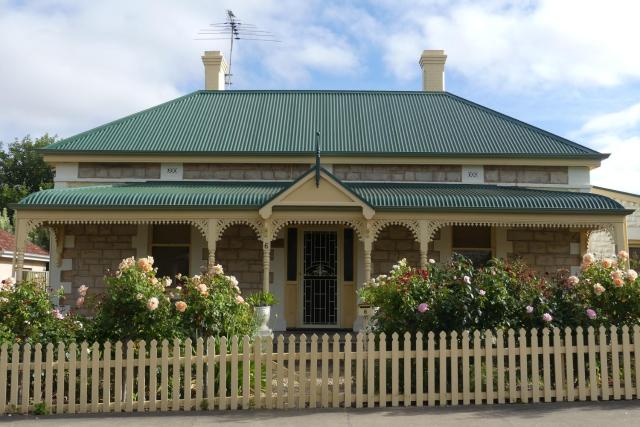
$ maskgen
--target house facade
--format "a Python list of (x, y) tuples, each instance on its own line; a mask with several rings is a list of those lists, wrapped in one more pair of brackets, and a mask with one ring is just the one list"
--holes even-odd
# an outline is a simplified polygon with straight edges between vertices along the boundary
[(607, 156), (444, 91), (445, 52), (433, 49), (422, 53), (423, 91), (409, 92), (361, 91), (223, 91), (226, 64), (220, 52), (204, 52), (205, 89), (55, 143), (43, 150), (45, 160), (55, 168), (55, 188), (32, 194), (15, 206), (18, 238), (14, 266), (19, 277), (24, 268), (25, 237), (32, 228), (44, 225), (52, 230), (51, 285), (60, 288), (74, 301), (80, 284), (101, 292), (105, 272), (116, 268), (122, 257), (153, 255), (160, 275), (195, 274), (219, 262), (228, 274), (236, 276), (244, 293), (270, 289), (281, 303), (272, 309), (272, 326), (276, 331), (288, 328), (359, 328), (356, 289), (375, 275), (387, 272), (398, 259), (405, 258), (413, 265), (424, 266), (431, 260), (442, 261), (459, 252), (481, 264), (492, 257), (520, 257), (541, 274), (578, 269), (592, 232), (604, 231), (616, 249), (627, 249), (626, 217), (631, 211), (609, 197), (591, 193), (590, 174)]
[[(33, 243), (27, 242), (23, 258), (23, 270), (22, 277), (35, 277), (45, 280), (47, 279), (49, 259), (49, 254), (47, 250)], [(4, 230), (0, 230), (0, 278), (12, 277), (13, 273), (14, 259), (16, 244), (16, 240), (13, 234)]]

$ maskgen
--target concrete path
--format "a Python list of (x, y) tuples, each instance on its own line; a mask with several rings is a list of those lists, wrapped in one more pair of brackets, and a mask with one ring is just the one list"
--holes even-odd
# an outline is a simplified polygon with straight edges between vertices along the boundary
[(155, 427), (225, 426), (298, 427), (365, 427), (460, 426), (464, 427), (543, 426), (573, 426), (577, 427), (596, 426), (640, 426), (640, 401), (610, 402), (512, 405), (446, 408), (401, 408), (365, 409), (266, 411), (243, 411), (219, 413), (185, 413), (159, 415), (155, 414), (63, 417), (53, 416), (36, 418), (20, 416), (0, 417), (0, 425), (21, 427), (34, 426), (42, 427), (47, 426), (64, 427), (68, 426), (97, 427), (144, 426)]

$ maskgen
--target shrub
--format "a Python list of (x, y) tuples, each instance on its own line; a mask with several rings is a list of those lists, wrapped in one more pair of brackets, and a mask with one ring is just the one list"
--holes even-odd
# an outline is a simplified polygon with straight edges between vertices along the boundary
[(540, 278), (520, 262), (493, 260), (484, 268), (475, 268), (469, 260), (459, 256), (444, 264), (429, 263), (426, 269), (412, 268), (402, 259), (388, 275), (381, 275), (367, 283), (359, 292), (363, 301), (377, 308), (372, 323), (378, 332), (457, 331), (479, 329), (565, 327), (634, 324), (640, 322), (640, 283), (634, 270), (629, 269), (628, 254), (621, 252), (617, 260), (596, 261), (588, 254), (584, 256), (583, 271), (579, 277), (569, 275), (567, 271), (559, 271), (555, 278)]
[(181, 276), (182, 286), (178, 286), (172, 295), (175, 309), (179, 313), (179, 321), (184, 334), (193, 338), (213, 336), (253, 335), (256, 328), (252, 308), (243, 298), (236, 277), (224, 275), (222, 267), (218, 265), (209, 273), (189, 277)]
[(278, 303), (277, 299), (275, 297), (272, 293), (268, 292), (264, 292), (260, 292), (254, 293), (248, 296), (247, 300), (248, 304), (254, 307), (261, 307), (272, 306)]
[(44, 284), (36, 281), (22, 281), (19, 286), (15, 285), (12, 278), (2, 280), (0, 284), (0, 343), (4, 342), (24, 344), (29, 343), (33, 346), (36, 342), (42, 344), (74, 341), (77, 335), (81, 335), (83, 320), (73, 315), (65, 315), (53, 306), (51, 298), (61, 293), (52, 293)]
[(157, 269), (153, 268), (153, 258), (149, 257), (136, 260), (132, 257), (122, 260), (117, 271), (105, 277), (106, 286), (106, 293), (99, 298), (95, 306), (95, 315), (92, 327), (92, 339), (102, 342), (108, 340), (158, 340), (178, 338), (182, 336), (178, 314), (169, 298), (165, 293), (165, 288), (171, 285), (171, 278), (157, 279), (156, 274)]

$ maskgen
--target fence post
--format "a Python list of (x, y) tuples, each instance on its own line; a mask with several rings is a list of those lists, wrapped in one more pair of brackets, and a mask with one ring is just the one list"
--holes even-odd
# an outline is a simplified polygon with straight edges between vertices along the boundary
[[(333, 350), (333, 364), (332, 371), (333, 375), (332, 394), (332, 407), (336, 408), (340, 406), (339, 389), (340, 391), (340, 336), (337, 334), (334, 335)], [(373, 360), (373, 355), (369, 356), (370, 364), (369, 368), (370, 374), (370, 380), (372, 382), (367, 385), (371, 389), (374, 377), (373, 374), (375, 366)], [(375, 341), (372, 333), (369, 338), (369, 352), (373, 354)], [(368, 406), (373, 407), (373, 390), (370, 394)], [(346, 346), (345, 348), (345, 354), (346, 352)]]
[(227, 408), (227, 391), (226, 387), (227, 369), (227, 338), (224, 336), (220, 338), (220, 347), (219, 370), (219, 401), (218, 405), (219, 409), (224, 410)]
[(497, 381), (497, 389), (498, 403), (505, 403), (505, 387), (504, 376), (505, 372), (504, 365), (504, 334), (502, 329), (496, 331), (496, 342), (497, 346), (496, 351), (496, 359)]
[(184, 342), (184, 368), (183, 373), (184, 377), (183, 386), (183, 411), (191, 411), (193, 405), (193, 401), (191, 395), (192, 366), (192, 340), (188, 337)]
[(60, 414), (64, 413), (65, 379), (65, 371), (64, 366), (66, 357), (65, 354), (65, 344), (61, 342), (58, 345), (58, 354), (56, 362), (57, 374), (56, 406), (56, 413)]
[(398, 397), (399, 379), (398, 344), (398, 335), (395, 331), (392, 335), (391, 358), (391, 377), (392, 381), (391, 388), (391, 395), (392, 407), (397, 407), (399, 398)]
[(458, 391), (459, 387), (458, 368), (458, 335), (456, 331), (452, 331), (450, 335), (451, 367), (451, 406), (457, 406), (459, 402), (459, 395)]
[(632, 399), (633, 392), (631, 378), (630, 346), (629, 335), (629, 328), (626, 324), (622, 327), (623, 353), (624, 384), (625, 395), (625, 399), (628, 400)]
[(122, 392), (123, 391), (122, 384), (122, 342), (117, 340), (115, 347), (115, 352), (114, 393), (114, 412), (121, 412), (122, 408), (123, 397)]
[(633, 339), (634, 368), (635, 374), (635, 394), (636, 398), (640, 398), (640, 325), (634, 325), (633, 330), (634, 330)]
[[(171, 411), (180, 411), (181, 374), (180, 376), (181, 364), (180, 360), (181, 356), (181, 345), (180, 340), (176, 338), (173, 342), (172, 363), (172, 400)], [(222, 374), (221, 376), (220, 383), (222, 388), (223, 381)], [(226, 388), (226, 378), (224, 378), (224, 385)]]
[(108, 340), (104, 345), (103, 352), (103, 405), (102, 412), (110, 412), (111, 396), (111, 344)]
[(6, 393), (8, 358), (8, 345), (5, 341), (0, 347), (0, 382), (3, 386), (0, 387), (0, 415), (4, 415), (6, 410)]
[(481, 334), (479, 330), (475, 330), (474, 333), (473, 359), (474, 369), (474, 404), (478, 405), (482, 404), (482, 365), (481, 338)]
[(412, 368), (411, 357), (411, 352), (412, 348), (411, 343), (411, 335), (409, 332), (405, 332), (404, 336), (403, 351), (404, 355), (403, 359), (404, 382), (403, 392), (404, 396), (404, 406), (406, 407), (411, 406), (411, 390), (412, 386), (411, 375)]
[(287, 374), (288, 372), (287, 399), (287, 408), (291, 409), (295, 407), (295, 373), (295, 364), (296, 342), (296, 338), (293, 334), (289, 336), (288, 349)]
[(608, 356), (609, 352), (606, 335), (606, 330), (604, 326), (599, 327), (599, 347), (600, 353), (601, 375), (602, 400), (609, 400), (609, 384), (608, 361)]
[[(387, 356), (386, 335), (384, 332), (379, 335), (379, 407), (387, 407), (387, 380), (386, 382), (387, 362), (386, 364)], [(345, 381), (345, 385), (347, 384)]]
[(254, 406), (257, 410), (262, 408), (262, 392), (261, 388), (262, 370), (261, 366), (262, 356), (262, 338), (256, 335), (254, 345)]
[(447, 402), (447, 387), (448, 381), (447, 360), (446, 353), (447, 349), (447, 345), (446, 332), (442, 331), (439, 335), (440, 335), (439, 346), (439, 368), (440, 372), (439, 397), (438, 402), (440, 406), (446, 406)]
[(560, 333), (560, 329), (556, 327), (553, 331), (554, 331), (553, 345), (554, 359), (555, 385), (555, 392), (556, 402), (562, 401), (564, 393), (563, 379), (564, 375), (563, 371), (562, 354), (562, 341)]
[(516, 358), (515, 335), (515, 331), (512, 329), (508, 329), (508, 357), (509, 387), (509, 402), (514, 404), (517, 400), (516, 387), (517, 387), (516, 368)]
[[(42, 399), (42, 343), (36, 343), (34, 349), (34, 376), (33, 399), (33, 403), (37, 404), (41, 403)], [(1, 372), (0, 375), (0, 384), (7, 384), (2, 379)], [(3, 399), (0, 396), (0, 405), (1, 407), (4, 403)], [(0, 415), (3, 414), (3, 410), (0, 407)], [(1, 360), (0, 363), (1, 366)], [(5, 373), (6, 376), (6, 370)]]
[(540, 399), (540, 383), (539, 360), (539, 336), (537, 328), (532, 328), (530, 332), (531, 352), (531, 364), (532, 386), (532, 399), (533, 403), (539, 403)]
[(135, 345), (133, 341), (129, 340), (127, 343), (126, 368), (125, 389), (126, 394), (125, 399), (125, 412), (132, 412), (133, 408), (133, 395), (135, 378), (134, 377), (134, 364), (135, 360), (134, 345)]
[[(167, 339), (162, 340), (161, 361), (161, 396), (160, 411), (168, 411), (169, 395), (169, 343)], [(118, 350), (116, 350), (116, 355), (118, 354)]]
[[(356, 408), (363, 408), (363, 334), (358, 332), (356, 339), (356, 397)], [(396, 336), (396, 348), (397, 346), (397, 333)]]
[(317, 342), (318, 338), (316, 334), (311, 335), (310, 360), (310, 372), (309, 395), (309, 408), (316, 408), (317, 404)]
[(53, 364), (54, 352), (53, 354), (54, 347), (52, 343), (48, 343), (46, 347), (47, 349), (46, 359), (45, 374), (45, 405), (48, 409), (52, 407), (53, 385)]
[(20, 346), (15, 342), (12, 348), (11, 365), (11, 378), (10, 399), (10, 403), (13, 408), (18, 408), (19, 400), (18, 402), (19, 394), (19, 352)]
[[(204, 409), (206, 404), (203, 398), (204, 380), (203, 375), (204, 357), (204, 341), (202, 337), (198, 337), (196, 343), (196, 400), (195, 404), (197, 409)], [(150, 377), (155, 379), (155, 362), (151, 359), (150, 368)], [(152, 388), (150, 383), (149, 397), (152, 402), (152, 404), (155, 408), (155, 392), (153, 397), (151, 396), (152, 392)], [(153, 358), (153, 351), (151, 351), (150, 357)], [(152, 340), (152, 348), (154, 342)]]
[[(207, 358), (206, 362), (207, 384), (207, 394), (208, 410), (215, 410), (215, 380), (216, 376), (215, 361), (215, 339), (211, 336), (207, 338)], [(164, 356), (163, 359), (163, 365), (162, 369), (164, 373)], [(163, 344), (164, 347), (164, 341)], [(163, 378), (164, 381), (164, 375)]]
[(279, 335), (277, 339), (277, 367), (276, 376), (277, 388), (276, 393), (277, 409), (284, 409), (284, 391), (283, 387), (284, 373), (284, 339), (283, 335)]
[(469, 331), (462, 331), (462, 368), (463, 396), (463, 405), (470, 405), (470, 392), (469, 369)]
[(302, 334), (300, 337), (299, 347), (300, 349), (299, 374), (300, 382), (299, 380), (298, 399), (298, 408), (303, 409), (306, 407), (306, 395), (307, 383), (306, 379), (307, 377), (306, 373), (307, 353), (307, 344), (306, 335)]
[[(146, 374), (146, 344), (144, 340), (140, 340), (138, 344), (139, 346), (138, 350), (137, 369), (137, 412), (144, 412), (145, 402), (145, 392), (146, 384), (145, 386)], [(92, 367), (92, 375), (94, 373)], [(93, 356), (95, 360), (95, 353)], [(92, 401), (92, 408), (94, 404)]]
[(598, 399), (597, 367), (596, 362), (596, 356), (595, 333), (594, 329), (591, 325), (588, 329), (588, 347), (589, 379), (589, 383), (591, 392), (590, 397), (591, 401), (597, 401)]
[(485, 345), (486, 384), (486, 404), (494, 404), (493, 379), (493, 335), (491, 330), (485, 330), (485, 337), (484, 341)]
[(616, 326), (612, 325), (610, 328), (611, 354), (611, 358), (612, 362), (611, 365), (612, 371), (613, 393), (613, 400), (619, 400), (621, 396), (620, 379), (619, 354), (618, 331)]
[(576, 329), (576, 350), (577, 364), (578, 386), (578, 398), (581, 402), (586, 400), (586, 395), (585, 364), (585, 360), (583, 328), (579, 326)]
[(76, 343), (71, 343), (68, 350), (69, 354), (69, 372), (68, 376), (69, 380), (68, 389), (68, 413), (73, 414), (76, 412), (75, 403), (76, 405), (76, 378), (77, 372), (76, 367), (77, 345)]
[(23, 346), (22, 371), (22, 393), (21, 397), (22, 401), (22, 414), (28, 414), (29, 410), (30, 396), (31, 368), (30, 364), (31, 360), (31, 345), (28, 343)]
[(266, 350), (265, 367), (266, 373), (265, 377), (266, 381), (265, 396), (265, 407), (270, 410), (273, 406), (272, 400), (273, 398), (272, 382), (273, 364), (273, 338), (270, 336), (268, 336), (264, 345)]
[(423, 364), (424, 360), (423, 347), (423, 334), (419, 330), (416, 334), (416, 371), (416, 406), (420, 407), (424, 405), (424, 373)]
[(248, 410), (250, 406), (250, 392), (251, 384), (250, 380), (251, 368), (251, 350), (250, 339), (246, 334), (243, 338), (242, 352), (243, 356), (242, 359), (243, 377), (242, 388), (243, 386), (242, 395), (242, 405), (243, 409)]
[(566, 377), (567, 397), (567, 401), (571, 402), (575, 400), (574, 378), (573, 371), (573, 335), (570, 327), (566, 327), (564, 332), (565, 340), (565, 359)]
[[(321, 404), (322, 408), (329, 408), (328, 385), (329, 355), (329, 336), (325, 333), (322, 337), (322, 369), (321, 374), (322, 378), (321, 383)], [(362, 375), (362, 369), (360, 369), (359, 374)], [(361, 379), (361, 386), (362, 384), (362, 377)], [(362, 352), (362, 346), (361, 348), (361, 354)], [(362, 357), (362, 353), (360, 356)]]
[(527, 358), (527, 341), (526, 330), (522, 327), (519, 332), (519, 349), (520, 355), (519, 359), (520, 375), (520, 399), (522, 403), (528, 403), (528, 366), (529, 366)]
[[(157, 342), (154, 338), (150, 343), (149, 358), (149, 411), (154, 412), (157, 410), (157, 370), (158, 366), (157, 353)], [(105, 369), (108, 369), (108, 362), (110, 358), (110, 352), (107, 352), (107, 343), (104, 350), (104, 357)], [(107, 378), (107, 371), (103, 370), (105, 373), (105, 378)], [(104, 395), (102, 399), (105, 399)]]
[[(231, 340), (231, 379), (230, 394), (231, 392), (230, 401), (230, 410), (237, 410), (238, 406), (238, 337), (234, 335)], [(284, 347), (281, 352), (284, 353)], [(186, 354), (186, 347), (185, 349), (185, 356)], [(284, 363), (284, 360), (281, 362)], [(186, 380), (186, 374), (185, 377)], [(186, 389), (186, 383), (185, 386)]]
[(435, 378), (435, 335), (431, 330), (427, 335), (428, 338), (427, 343), (427, 364), (428, 376), (427, 380), (428, 396), (428, 406), (434, 406), (436, 401)]

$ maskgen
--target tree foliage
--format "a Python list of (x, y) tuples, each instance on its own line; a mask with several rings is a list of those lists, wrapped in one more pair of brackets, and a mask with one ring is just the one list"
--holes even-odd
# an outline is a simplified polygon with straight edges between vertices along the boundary
[[(30, 136), (26, 136), (7, 145), (7, 151), (4, 150), (4, 144), (0, 141), (0, 213), (6, 208), (10, 219), (13, 215), (13, 211), (8, 205), (17, 202), (29, 194), (44, 189), (52, 188), (54, 173), (52, 168), (45, 163), (42, 156), (38, 150), (54, 142), (56, 138), (46, 134), (34, 140)], [(39, 245), (48, 248), (49, 244), (47, 230), (35, 230), (30, 236), (30, 240)]]

